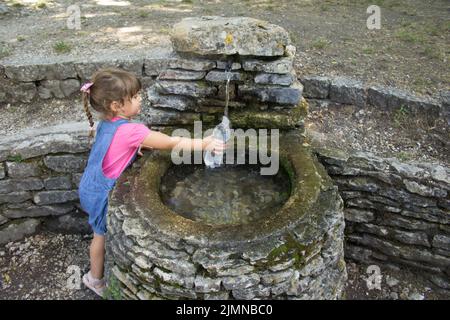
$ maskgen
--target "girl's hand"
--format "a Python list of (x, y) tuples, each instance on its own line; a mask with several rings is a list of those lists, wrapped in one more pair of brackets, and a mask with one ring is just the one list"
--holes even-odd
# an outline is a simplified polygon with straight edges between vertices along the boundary
[(203, 138), (203, 149), (209, 151), (217, 151), (221, 152), (225, 150), (227, 146), (226, 144), (210, 135), (210, 136)]
[(143, 156), (143, 154), (141, 150), (142, 146), (143, 145), (139, 146), (139, 148), (137, 152), (137, 153), (139, 156)]

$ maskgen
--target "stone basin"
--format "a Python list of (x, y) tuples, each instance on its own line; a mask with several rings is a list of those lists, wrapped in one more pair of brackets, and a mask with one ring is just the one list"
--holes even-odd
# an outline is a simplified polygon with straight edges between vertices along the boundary
[(133, 299), (333, 299), (341, 297), (346, 278), (343, 245), (344, 218), (341, 198), (323, 168), (304, 144), (301, 135), (296, 132), (282, 134), (279, 152), (280, 164), (288, 174), (292, 188), (290, 197), (278, 211), (256, 221), (245, 224), (213, 225), (185, 218), (173, 211), (163, 203), (159, 193), (161, 180), (172, 164), (169, 152), (155, 151), (141, 159), (119, 179), (110, 199), (107, 245), (114, 264), (112, 271), (119, 281), (123, 297)]

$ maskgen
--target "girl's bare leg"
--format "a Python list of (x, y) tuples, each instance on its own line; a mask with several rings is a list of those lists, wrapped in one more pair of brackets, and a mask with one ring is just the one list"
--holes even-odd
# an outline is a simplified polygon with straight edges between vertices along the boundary
[(93, 278), (99, 279), (103, 278), (104, 269), (105, 249), (105, 236), (94, 233), (93, 239), (91, 243), (90, 250), (91, 274)]

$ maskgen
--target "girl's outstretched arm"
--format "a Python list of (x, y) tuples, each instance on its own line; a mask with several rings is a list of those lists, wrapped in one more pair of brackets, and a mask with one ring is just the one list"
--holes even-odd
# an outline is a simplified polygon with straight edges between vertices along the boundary
[(160, 132), (156, 131), (152, 131), (144, 140), (141, 145), (142, 148), (157, 149), (167, 149), (171, 150), (176, 146), (181, 149), (194, 150), (212, 150), (223, 151), (227, 146), (219, 140), (214, 139), (212, 135), (201, 139), (193, 139), (182, 137), (172, 137)]

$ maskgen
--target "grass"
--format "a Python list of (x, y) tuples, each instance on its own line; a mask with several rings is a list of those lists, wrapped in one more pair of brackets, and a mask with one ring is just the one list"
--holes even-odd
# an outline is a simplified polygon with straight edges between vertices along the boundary
[(40, 1), (36, 2), (34, 6), (39, 9), (42, 9), (47, 8), (48, 4), (47, 1), (43, 0), (38, 0)]
[(8, 56), (11, 55), (12, 51), (8, 46), (6, 43), (0, 41), (0, 59)]
[(53, 49), (58, 53), (67, 53), (71, 51), (72, 47), (68, 44), (63, 41), (59, 41), (54, 44)]
[(325, 48), (331, 43), (328, 40), (322, 37), (320, 37), (312, 42), (312, 47), (320, 50)]
[(122, 300), (122, 297), (120, 289), (120, 285), (118, 279), (113, 275), (112, 274), (108, 282), (108, 286), (107, 287), (103, 293), (103, 299), (108, 300)]
[(141, 11), (138, 11), (138, 16), (141, 18), (145, 18), (149, 16), (149, 12), (143, 10), (139, 10)]
[(402, 151), (395, 155), (397, 159), (399, 159), (401, 161), (407, 161), (415, 159), (413, 154), (409, 152)]
[(447, 58), (445, 52), (444, 48), (438, 47), (426, 46), (423, 51), (423, 54), (429, 58), (439, 60), (445, 62), (446, 58)]
[(424, 35), (416, 30), (412, 29), (402, 28), (395, 33), (395, 34), (397, 38), (405, 42), (412, 43), (418, 43), (422, 44), (425, 43), (425, 39)]
[(371, 54), (375, 53), (375, 50), (373, 48), (369, 47), (364, 47), (362, 50), (363, 53), (366, 54)]
[(11, 162), (14, 162), (19, 163), (23, 161), (23, 159), (21, 155), (12, 155), (8, 157), (7, 160)]
[(15, 0), (11, 1), (10, 3), (12, 6), (17, 8), (24, 7), (24, 4), (22, 2)]
[(406, 122), (409, 117), (409, 113), (410, 114), (406, 106), (402, 105), (402, 106), (394, 111), (393, 116), (394, 124), (398, 127), (403, 126)]

